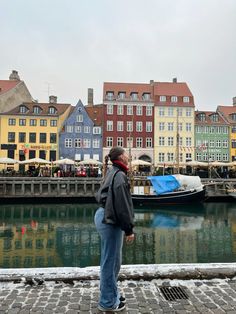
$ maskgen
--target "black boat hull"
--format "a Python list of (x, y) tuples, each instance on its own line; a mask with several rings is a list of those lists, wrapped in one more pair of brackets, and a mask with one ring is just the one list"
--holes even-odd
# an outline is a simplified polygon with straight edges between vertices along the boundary
[(193, 190), (183, 191), (168, 193), (160, 195), (132, 195), (133, 204), (135, 205), (142, 206), (149, 205), (155, 206), (165, 204), (189, 204), (199, 202), (203, 202), (205, 198), (205, 187), (204, 189), (199, 191)]

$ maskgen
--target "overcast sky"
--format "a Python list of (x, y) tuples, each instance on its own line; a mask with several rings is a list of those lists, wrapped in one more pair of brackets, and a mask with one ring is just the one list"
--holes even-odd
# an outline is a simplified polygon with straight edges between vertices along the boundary
[(196, 109), (205, 110), (216, 110), (217, 104), (232, 105), (232, 99), (236, 94), (236, 0), (85, 0), (0, 0), (0, 79), (8, 79), (10, 72), (14, 69), (18, 71), (21, 78), (27, 85), (33, 97), (41, 102), (48, 101), (48, 94), (58, 95), (58, 102), (65, 102), (75, 105), (79, 99), (87, 104), (87, 88), (93, 88), (95, 103), (102, 103), (103, 81), (147, 83), (151, 80), (160, 81), (171, 81), (175, 77), (180, 81), (187, 82), (195, 98)]

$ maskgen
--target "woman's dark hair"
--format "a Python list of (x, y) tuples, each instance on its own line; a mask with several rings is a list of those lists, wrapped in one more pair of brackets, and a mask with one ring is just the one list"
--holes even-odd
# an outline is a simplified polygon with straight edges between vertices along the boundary
[(111, 149), (108, 155), (111, 161), (117, 160), (119, 156), (123, 154), (126, 151), (121, 147), (115, 147), (111, 148)]

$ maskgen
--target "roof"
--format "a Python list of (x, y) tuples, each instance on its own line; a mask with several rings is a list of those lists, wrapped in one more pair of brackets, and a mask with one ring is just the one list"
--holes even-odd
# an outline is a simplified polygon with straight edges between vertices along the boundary
[[(220, 115), (220, 114), (215, 111), (195, 111), (195, 124), (199, 124), (214, 125), (220, 124), (219, 125), (225, 124), (224, 125), (229, 123)], [(202, 112), (203, 113), (207, 116), (206, 117), (205, 121), (201, 121), (199, 118), (199, 116)], [(219, 120), (217, 121), (213, 121), (211, 118), (211, 117), (213, 114), (217, 114), (219, 118)]]
[(223, 113), (223, 115), (228, 122), (231, 123), (235, 124), (236, 122), (233, 118), (232, 120), (232, 114), (236, 114), (236, 106), (218, 106), (217, 108), (217, 112), (218, 110), (222, 115)]
[(188, 86), (185, 82), (155, 82), (154, 85), (154, 95), (157, 96), (184, 96), (193, 97), (193, 96)]
[[(35, 116), (48, 116), (48, 110), (51, 106), (52, 107), (56, 108), (57, 112), (58, 113), (52, 114), (49, 115), (51, 116), (59, 116), (64, 113), (67, 109), (71, 107), (71, 105), (69, 104), (49, 103), (43, 103), (27, 102), (20, 105), (7, 112), (1, 113), (1, 115), (12, 115)], [(36, 107), (40, 107), (42, 111), (38, 114), (36, 114), (33, 112), (33, 108)], [(24, 106), (28, 108), (28, 111), (24, 113), (21, 113), (20, 111), (20, 107), (23, 106)]]
[(105, 96), (107, 92), (112, 91), (110, 92), (114, 92), (114, 98), (117, 98), (119, 92), (125, 92), (126, 94), (126, 98), (128, 98), (131, 94), (132, 93), (138, 93), (138, 100), (143, 100), (141, 96), (145, 93), (150, 93), (151, 95), (151, 99), (153, 99), (153, 89), (152, 85), (145, 83), (127, 83), (109, 82), (104, 82), (103, 93), (104, 91), (103, 98), (105, 101)]
[(15, 80), (0, 80), (0, 95), (7, 92), (12, 89), (20, 83), (23, 81)]
[(90, 118), (93, 122), (95, 126), (100, 126), (102, 125), (103, 117), (103, 104), (99, 104), (101, 105), (85, 106), (85, 109)]

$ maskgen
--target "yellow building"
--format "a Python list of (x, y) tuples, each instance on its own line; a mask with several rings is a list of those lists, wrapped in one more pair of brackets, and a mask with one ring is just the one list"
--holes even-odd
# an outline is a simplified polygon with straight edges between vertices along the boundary
[(22, 161), (26, 159), (39, 157), (48, 160), (55, 160), (59, 158), (59, 133), (61, 130), (63, 122), (68, 116), (72, 107), (70, 104), (58, 104), (55, 96), (50, 96), (50, 103), (24, 103), (7, 112), (0, 114), (0, 142), (1, 148), (0, 153), (0, 157), (7, 157)]
[(183, 162), (194, 159), (194, 101), (193, 96), (186, 83), (178, 83), (175, 78), (172, 83), (162, 83), (158, 82), (154, 87), (155, 101), (154, 119), (155, 123), (154, 132), (154, 148), (155, 164), (173, 164), (178, 162)]

